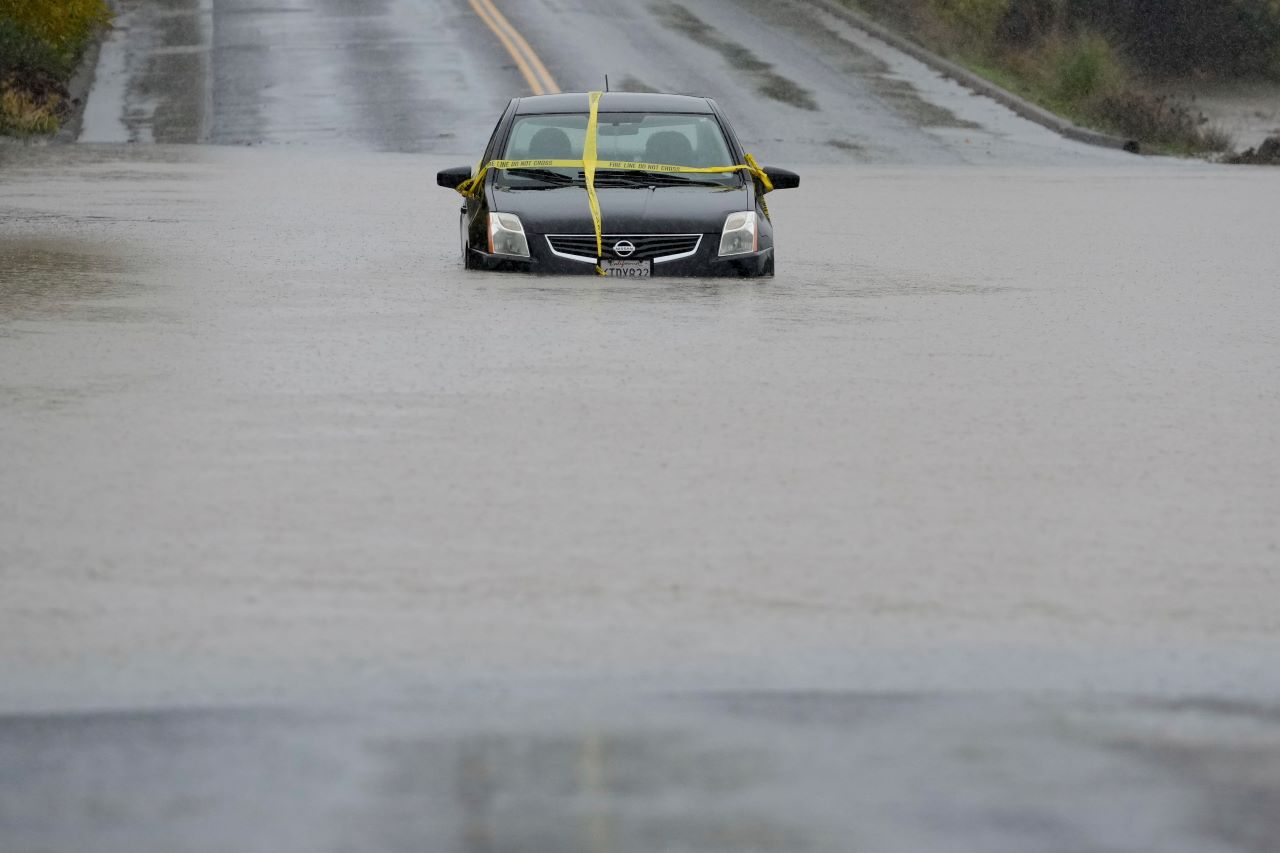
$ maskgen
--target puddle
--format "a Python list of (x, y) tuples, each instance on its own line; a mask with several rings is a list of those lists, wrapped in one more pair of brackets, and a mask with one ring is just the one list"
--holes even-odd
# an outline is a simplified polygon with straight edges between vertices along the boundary
[[(775, 775), (764, 755), (753, 751), (710, 746), (703, 740), (658, 732), (585, 733), (581, 734), (479, 734), (453, 739), (386, 739), (373, 743), (380, 802), (434, 803), (436, 809), (451, 809), (465, 850), (534, 850), (593, 851), (653, 849), (703, 851), (789, 851), (809, 849), (811, 840), (797, 828), (750, 807), (750, 796)], [(395, 822), (377, 810), (356, 817), (383, 832)]]
[(611, 89), (617, 91), (626, 92), (649, 93), (662, 91), (658, 88), (654, 87), (631, 75), (627, 75), (617, 84), (611, 85)]
[(892, 109), (921, 127), (980, 128), (978, 124), (957, 117), (953, 112), (924, 99), (912, 83), (895, 75), (888, 64), (824, 25), (811, 14), (811, 10), (798, 10), (792, 5), (756, 4), (752, 7), (772, 24), (801, 32), (816, 45), (818, 51), (843, 58), (842, 71), (868, 83), (875, 95)]
[(923, 99), (911, 83), (891, 75), (886, 65), (882, 73), (870, 74), (866, 77), (878, 97), (900, 114), (909, 118), (920, 127), (933, 128), (953, 128), (978, 129), (982, 127), (976, 123), (958, 118), (951, 111)]
[(805, 110), (816, 111), (818, 106), (811, 93), (790, 79), (775, 72), (773, 65), (762, 60), (747, 47), (726, 38), (715, 29), (681, 5), (673, 3), (658, 3), (650, 6), (665, 26), (721, 53), (734, 69), (749, 74), (755, 78), (757, 90), (770, 99)]
[[(102, 246), (66, 240), (0, 238), (0, 321), (84, 313), (87, 303), (118, 297), (137, 289), (136, 280), (128, 275), (131, 266), (125, 258)], [(94, 306), (115, 316), (119, 312), (102, 304)]]
[(863, 155), (867, 154), (870, 149), (862, 143), (849, 140), (839, 139), (829, 139), (826, 144), (834, 148), (854, 154)]

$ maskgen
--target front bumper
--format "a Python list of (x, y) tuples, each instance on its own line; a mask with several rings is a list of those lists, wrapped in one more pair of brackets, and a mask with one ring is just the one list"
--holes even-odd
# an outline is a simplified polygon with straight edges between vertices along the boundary
[[(749, 277), (765, 275), (769, 267), (773, 252), (772, 246), (755, 253), (722, 258), (718, 256), (719, 235), (705, 235), (696, 253), (688, 257), (651, 264), (652, 277)], [(468, 249), (471, 268), (497, 271), (507, 271), (543, 275), (595, 275), (594, 264), (558, 256), (551, 252), (543, 236), (530, 234), (529, 241), (532, 258), (524, 259), (494, 255), (472, 248)]]

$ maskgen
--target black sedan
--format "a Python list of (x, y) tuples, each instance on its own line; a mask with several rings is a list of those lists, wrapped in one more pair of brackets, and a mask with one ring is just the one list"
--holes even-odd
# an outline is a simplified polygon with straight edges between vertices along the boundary
[(478, 173), (465, 166), (439, 172), (438, 184), (462, 191), (461, 237), (463, 264), (468, 268), (555, 274), (579, 273), (631, 277), (668, 276), (772, 275), (775, 267), (773, 230), (763, 196), (768, 190), (797, 187), (800, 177), (786, 169), (761, 169), (743, 149), (714, 100), (680, 95), (627, 93), (576, 93), (513, 99), (497, 124)]

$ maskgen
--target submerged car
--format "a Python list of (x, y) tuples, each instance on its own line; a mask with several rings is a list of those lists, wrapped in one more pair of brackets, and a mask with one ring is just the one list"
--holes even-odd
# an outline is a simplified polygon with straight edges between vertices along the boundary
[(628, 93), (569, 93), (513, 99), (496, 126), (478, 173), (465, 166), (438, 172), (438, 185), (459, 190), (466, 198), (461, 214), (461, 250), (465, 268), (553, 274), (598, 274), (629, 277), (670, 276), (773, 275), (775, 267), (774, 233), (763, 196), (768, 190), (798, 187), (799, 176), (784, 169), (759, 167), (742, 148), (727, 120), (712, 99), (679, 95)]

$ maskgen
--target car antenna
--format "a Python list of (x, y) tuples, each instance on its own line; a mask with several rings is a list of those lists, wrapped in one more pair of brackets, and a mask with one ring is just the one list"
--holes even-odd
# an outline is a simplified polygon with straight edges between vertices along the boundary
[(608, 74), (605, 74), (605, 85), (604, 90), (606, 93), (610, 91), (609, 84), (609, 79)]

